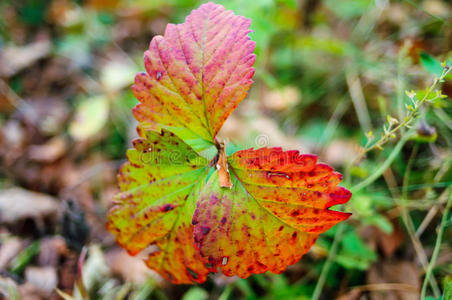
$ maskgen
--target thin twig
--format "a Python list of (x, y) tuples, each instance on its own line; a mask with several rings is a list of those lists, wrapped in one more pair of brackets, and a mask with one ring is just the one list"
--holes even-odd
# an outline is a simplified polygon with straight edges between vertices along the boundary
[(417, 293), (418, 289), (414, 286), (409, 284), (399, 283), (381, 283), (377, 284), (369, 284), (358, 286), (352, 287), (351, 290), (360, 291), (360, 292), (369, 291), (390, 291), (394, 290), (410, 292)]
[(421, 300), (425, 299), (425, 297), (427, 289), (427, 285), (432, 274), (439, 252), (445, 228), (448, 221), (449, 212), (451, 208), (452, 204), (452, 192), (449, 192), (449, 195), (445, 210), (443, 215), (441, 221), (436, 241), (434, 250), (430, 261), (428, 267), (426, 275), (423, 284), (421, 292)]

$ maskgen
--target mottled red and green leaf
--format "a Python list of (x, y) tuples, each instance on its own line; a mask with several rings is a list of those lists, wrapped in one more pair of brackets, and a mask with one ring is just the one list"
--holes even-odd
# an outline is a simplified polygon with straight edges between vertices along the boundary
[(151, 129), (158, 130), (166, 128), (171, 130), (196, 149), (202, 149), (214, 142), (214, 138), (226, 119), (244, 98), (252, 83), (255, 42), (250, 40), (248, 36), (251, 21), (241, 16), (234, 15), (232, 11), (225, 10), (223, 6), (211, 3), (207, 3), (191, 13), (181, 25), (168, 24), (164, 36), (155, 36), (144, 56), (146, 73), (137, 74), (133, 88), (135, 95), (140, 102), (133, 111), (136, 119)]
[(162, 130), (161, 133), (147, 131), (145, 137), (134, 140), (134, 149), (128, 150), (128, 162), (122, 166), (118, 178), (121, 191), (115, 198), (115, 206), (109, 211), (107, 227), (115, 236), (118, 244), (126, 249), (133, 256), (152, 244), (159, 249), (151, 254), (146, 262), (148, 266), (175, 283), (204, 282), (209, 271), (204, 267), (203, 261), (193, 242), (193, 235), (192, 218), (195, 207), (196, 196), (200, 187), (205, 179), (208, 161), (195, 152), (179, 138), (170, 132)]
[[(252, 83), (255, 43), (248, 38), (250, 20), (227, 11), (220, 5), (206, 3), (196, 10), (180, 25), (168, 25), (164, 36), (154, 37), (145, 56), (146, 73), (136, 75), (133, 91), (140, 103), (132, 110), (139, 123), (137, 129), (141, 138), (134, 140), (134, 148), (128, 151), (128, 162), (123, 165), (118, 176), (120, 192), (115, 198), (115, 204), (108, 214), (107, 227), (114, 235), (119, 245), (134, 255), (151, 246), (155, 247), (145, 262), (149, 267), (174, 283), (204, 282), (209, 272), (215, 272), (218, 268), (228, 276), (236, 275), (245, 278), (253, 274), (268, 271), (279, 273), (298, 260), (308, 251), (319, 235), (346, 218), (351, 214), (328, 210), (332, 206), (347, 202), (351, 195), (349, 191), (339, 186), (341, 175), (325, 164), (317, 163), (317, 156), (276, 148), (250, 149), (237, 152), (227, 158), (224, 144), (215, 140), (216, 135), (229, 115), (244, 98)], [(218, 149), (217, 155), (210, 161), (198, 153), (214, 145)]]

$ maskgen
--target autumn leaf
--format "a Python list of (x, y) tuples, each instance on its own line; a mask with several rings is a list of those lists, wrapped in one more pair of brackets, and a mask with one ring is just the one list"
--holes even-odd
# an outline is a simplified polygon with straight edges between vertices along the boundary
[(233, 183), (233, 189), (220, 188), (217, 174), (212, 176), (199, 197), (193, 221), (195, 240), (203, 256), (207, 256), (211, 265), (219, 267), (224, 274), (229, 276), (236, 275), (245, 278), (255, 273), (262, 273), (268, 271), (279, 273), (285, 270), (287, 266), (296, 262), (308, 251), (319, 235), (339, 222), (347, 219), (351, 214), (327, 210), (331, 206), (347, 202), (352, 194), (347, 189), (337, 186), (343, 177), (327, 165), (316, 163), (317, 157), (313, 155), (300, 155), (297, 150), (284, 152), (279, 148), (263, 148), (258, 150), (251, 149), (235, 152), (228, 160)]
[[(341, 175), (325, 164), (317, 163), (317, 156), (276, 148), (238, 151), (228, 158), (225, 149), (225, 143), (217, 141), (215, 137), (225, 120), (245, 96), (252, 82), (255, 44), (248, 37), (250, 21), (212, 3), (206, 3), (196, 10), (180, 25), (168, 25), (165, 35), (154, 38), (145, 54), (146, 73), (137, 74), (133, 91), (140, 102), (133, 112), (140, 124), (137, 128), (140, 138), (134, 141), (134, 149), (128, 151), (128, 162), (121, 168), (118, 179), (121, 192), (115, 197), (115, 204), (108, 214), (107, 228), (114, 234), (118, 244), (134, 255), (142, 251), (150, 245), (154, 247), (146, 262), (149, 267), (174, 283), (204, 282), (209, 272), (220, 270), (228, 276), (236, 275), (245, 278), (253, 274), (268, 271), (279, 273), (298, 260), (308, 251), (319, 235), (346, 218), (351, 214), (328, 210), (331, 206), (347, 202), (352, 194), (340, 186)], [(216, 146), (217, 154), (210, 161), (199, 154), (201, 150)]]
[(133, 112), (137, 120), (149, 129), (156, 130), (163, 128), (169, 129), (183, 139), (196, 150), (201, 150), (213, 145), (215, 136), (229, 115), (245, 97), (252, 83), (255, 43), (248, 36), (251, 21), (241, 16), (234, 15), (232, 11), (225, 10), (224, 6), (208, 3), (195, 10), (186, 18), (185, 23), (177, 25), (168, 24), (164, 36), (155, 36), (144, 56), (146, 72), (137, 74), (133, 91), (136, 97), (141, 103), (134, 108)]
[(118, 178), (121, 191), (115, 198), (115, 206), (109, 211), (107, 227), (115, 236), (118, 244), (126, 249), (131, 255), (135, 255), (152, 244), (158, 247), (157, 251), (152, 252), (146, 262), (149, 267), (155, 270), (165, 278), (176, 283), (204, 282), (208, 272), (199, 253), (196, 248), (193, 239), (193, 228), (191, 224), (194, 211), (197, 192), (206, 176), (208, 161), (195, 152), (179, 138), (170, 132), (163, 130), (160, 134), (153, 131), (147, 131), (145, 137), (134, 140), (134, 149), (128, 151), (128, 163), (122, 166)]

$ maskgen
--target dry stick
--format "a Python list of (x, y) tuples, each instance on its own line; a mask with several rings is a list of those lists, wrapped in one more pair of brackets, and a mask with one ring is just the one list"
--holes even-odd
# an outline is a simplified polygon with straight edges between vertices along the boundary
[[(421, 242), (416, 234), (415, 227), (412, 219), (410, 215), (406, 206), (400, 204), (400, 200), (405, 201), (408, 197), (408, 191), (409, 177), (411, 172), (411, 168), (418, 149), (418, 143), (414, 147), (408, 160), (403, 180), (402, 193), (402, 199), (395, 197), (394, 199), (398, 207), (400, 207), (400, 211), (403, 223), (406, 228), (411, 241), (414, 247), (415, 251), (424, 270), (427, 271), (428, 265), (428, 259)], [(436, 298), (440, 297), (441, 293), (435, 278), (431, 278), (429, 281)]]
[(351, 290), (360, 291), (360, 292), (369, 291), (391, 291), (395, 290), (402, 291), (417, 293), (417, 288), (414, 286), (409, 284), (399, 283), (378, 283), (376, 284), (368, 284), (359, 286), (355, 286), (351, 288)]
[(353, 104), (355, 108), (359, 123), (366, 133), (371, 130), (372, 126), (369, 113), (364, 96), (360, 79), (355, 69), (351, 68), (346, 71), (345, 75), (348, 88)]
[[(435, 202), (421, 223), (416, 232), (416, 237), (417, 237), (421, 236), (424, 231), (433, 219), (442, 204), (447, 201), (447, 189), (439, 196), (438, 201), (435, 201)], [(433, 179), (434, 183), (438, 183), (441, 179), (443, 175), (447, 172), (450, 167), (451, 162), (452, 160), (449, 160), (444, 163), (443, 164)]]
[(452, 192), (449, 192), (449, 197), (446, 206), (444, 214), (443, 214), (439, 229), (438, 234), (436, 241), (435, 246), (427, 271), (423, 284), (421, 292), (421, 300), (425, 299), (426, 292), (427, 288), (427, 284), (432, 274), (434, 266), (436, 262), (439, 252), (442, 241), (443, 236), (445, 227), (448, 220), (449, 212), (451, 208), (452, 204)]
[(439, 197), (437, 201), (432, 205), (429, 211), (421, 223), (416, 231), (416, 237), (420, 237), (424, 231), (433, 219), (436, 214), (439, 210), (439, 209), (447, 200), (447, 194), (448, 190), (446, 189)]

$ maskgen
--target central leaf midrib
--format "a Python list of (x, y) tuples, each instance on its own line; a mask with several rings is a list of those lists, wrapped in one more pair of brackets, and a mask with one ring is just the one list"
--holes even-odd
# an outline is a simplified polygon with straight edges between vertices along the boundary
[(246, 192), (256, 203), (259, 207), (265, 211), (279, 222), (298, 232), (300, 232), (301, 231), (288, 224), (279, 218), (277, 217), (271, 212), (260, 204), (260, 202), (247, 190), (245, 186), (241, 180), (237, 175), (233, 167), (231, 166), (229, 166), (231, 171), (240, 183), (243, 188)]
[(204, 69), (205, 65), (204, 62), (205, 46), (207, 35), (206, 36), (207, 27), (210, 17), (210, 11), (209, 13), (204, 21), (203, 26), (202, 34), (201, 49), (201, 79), (202, 99), (204, 111), (204, 116), (206, 120), (207, 124), (207, 128), (212, 139), (214, 139), (215, 138), (212, 132), (207, 112), (207, 108), (205, 98), (204, 76)]
[[(168, 232), (167, 234), (156, 240), (155, 240), (154, 244), (167, 237), (168, 237), (166, 245), (164, 250), (160, 248), (160, 251), (164, 251), (159, 265), (159, 269), (162, 270), (162, 267), (168, 252), (168, 248), (170, 243), (171, 238), (174, 232), (174, 229), (178, 223), (180, 218), (181, 213), (179, 212), (171, 228)], [(192, 200), (193, 192), (200, 182), (200, 181), (206, 174), (210, 168), (211, 167), (206, 167), (205, 170), (199, 177), (193, 185), (193, 189), (190, 191), (189, 196), (185, 202), (179, 207), (178, 206), (179, 211), (185, 208), (186, 205), (188, 201)]]

